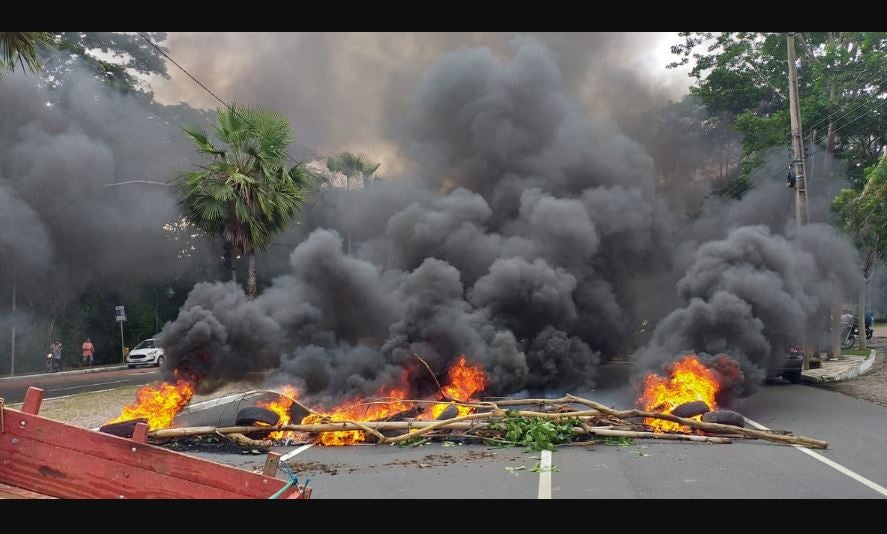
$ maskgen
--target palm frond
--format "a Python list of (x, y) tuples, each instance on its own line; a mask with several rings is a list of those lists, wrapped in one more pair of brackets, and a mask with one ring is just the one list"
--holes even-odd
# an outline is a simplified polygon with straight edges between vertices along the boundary
[(57, 48), (52, 32), (0, 32), (0, 78), (5, 69), (15, 70), (17, 62), (23, 70), (28, 70), (36, 74), (42, 68), (39, 59), (38, 48)]

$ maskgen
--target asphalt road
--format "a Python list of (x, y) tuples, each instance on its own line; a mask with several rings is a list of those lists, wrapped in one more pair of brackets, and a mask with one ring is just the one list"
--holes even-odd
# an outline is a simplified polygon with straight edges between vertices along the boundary
[(22, 402), (27, 388), (33, 386), (44, 389), (44, 399), (58, 397), (80, 393), (119, 388), (134, 385), (142, 385), (160, 379), (160, 374), (157, 368), (137, 368), (84, 374), (66, 375), (60, 375), (48, 374), (24, 376), (20, 379), (0, 381), (0, 395), (8, 404)]
[[(732, 445), (690, 444), (637, 440), (634, 446), (561, 447), (551, 455), (556, 470), (545, 476), (529, 471), (542, 459), (539, 452), (468, 445), (448, 447), (438, 444), (403, 448), (371, 445), (345, 448), (310, 447), (288, 461), (302, 480), (309, 478), (314, 498), (537, 498), (541, 492), (555, 498), (880, 498), (887, 496), (887, 468), (883, 447), (887, 440), (887, 408), (823, 389), (802, 385), (778, 384), (766, 386), (734, 406), (748, 418), (771, 429), (782, 429), (831, 442), (829, 449), (813, 451), (816, 458), (797, 448), (758, 441), (735, 440)], [(261, 468), (265, 455), (229, 455), (201, 453), (197, 455), (246, 469)], [(602, 392), (594, 397), (613, 404), (625, 394)], [(879, 491), (864, 484), (863, 478), (882, 487)], [(290, 447), (275, 450), (284, 454), (297, 448)]]

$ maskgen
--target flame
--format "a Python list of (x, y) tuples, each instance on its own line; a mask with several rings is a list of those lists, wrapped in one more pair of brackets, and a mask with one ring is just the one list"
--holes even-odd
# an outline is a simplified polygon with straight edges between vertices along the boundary
[[(704, 401), (712, 411), (717, 409), (715, 398), (721, 386), (716, 373), (703, 365), (695, 355), (688, 355), (672, 363), (668, 370), (669, 376), (664, 377), (651, 373), (644, 378), (643, 391), (637, 402), (644, 410), (665, 413), (686, 402)], [(658, 432), (690, 432), (690, 428), (675, 422), (648, 418), (644, 422)], [(699, 420), (701, 415), (693, 418)]]
[[(408, 389), (390, 389), (383, 387), (379, 391), (379, 397), (389, 397), (383, 402), (366, 402), (360, 398), (355, 398), (335, 408), (329, 413), (321, 413), (309, 415), (302, 419), (302, 424), (320, 424), (328, 422), (345, 421), (377, 421), (409, 409), (411, 404), (403, 401), (408, 398)], [(364, 442), (366, 438), (364, 430), (329, 432), (320, 435), (320, 444), (330, 446), (341, 446)], [(405, 379), (407, 373), (403, 372)]]
[[(340, 421), (380, 421), (411, 408), (411, 403), (406, 401), (409, 397), (409, 380), (408, 371), (404, 370), (401, 380), (404, 388), (380, 388), (375, 401), (369, 402), (361, 398), (353, 398), (327, 412), (309, 415), (302, 419), (302, 424), (317, 424)], [(486, 377), (481, 366), (469, 365), (463, 354), (448, 372), (448, 383), (441, 388), (445, 395), (453, 400), (468, 401), (486, 387)], [(365, 431), (359, 430), (353, 431), (329, 432), (321, 434), (320, 443), (329, 446), (350, 445), (366, 441)], [(451, 404), (447, 403), (436, 403), (419, 416), (419, 419), (434, 419)], [(473, 410), (469, 407), (457, 406), (459, 415), (466, 415)]]
[(176, 414), (189, 402), (195, 391), (195, 385), (193, 381), (177, 378), (175, 383), (162, 382), (158, 385), (149, 384), (139, 389), (136, 395), (136, 401), (124, 407), (120, 416), (105, 423), (107, 424), (142, 418), (148, 419), (147, 426), (152, 430), (166, 428), (170, 426)]
[[(293, 385), (286, 385), (278, 392), (282, 396), (274, 401), (259, 403), (256, 406), (270, 410), (278, 414), (279, 418), (278, 425), (283, 425), (290, 424), (290, 409), (295, 401), (298, 397), (298, 391)], [(294, 437), (293, 431), (277, 431), (269, 433), (268, 438), (275, 440)]]
[[(461, 355), (456, 363), (448, 371), (448, 383), (441, 388), (444, 394), (451, 399), (464, 402), (470, 401), (475, 394), (484, 390), (486, 386), (486, 377), (482, 367), (478, 365), (474, 366), (467, 363), (465, 355)], [(435, 419), (451, 405), (446, 403), (432, 405), (430, 418)], [(472, 411), (472, 407), (462, 406), (456, 406), (459, 416), (467, 415)]]

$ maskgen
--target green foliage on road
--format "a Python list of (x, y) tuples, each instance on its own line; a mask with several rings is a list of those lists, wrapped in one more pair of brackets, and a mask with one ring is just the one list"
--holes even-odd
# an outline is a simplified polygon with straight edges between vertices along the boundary
[(554, 420), (537, 417), (524, 417), (516, 411), (509, 410), (503, 419), (489, 424), (488, 429), (505, 431), (504, 440), (507, 445), (527, 447), (532, 450), (554, 450), (555, 445), (570, 442), (575, 436), (574, 427), (579, 426), (580, 422), (575, 418), (568, 418), (561, 420)]

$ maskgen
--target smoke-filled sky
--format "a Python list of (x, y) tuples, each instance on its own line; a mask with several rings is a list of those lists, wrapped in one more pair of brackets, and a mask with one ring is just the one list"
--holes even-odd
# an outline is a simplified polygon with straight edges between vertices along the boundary
[[(403, 169), (403, 160), (397, 157), (397, 147), (382, 135), (388, 118), (404, 112), (421, 73), (443, 53), (465, 47), (488, 46), (497, 56), (507, 56), (514, 33), (171, 33), (164, 43), (171, 56), (224, 100), (269, 107), (287, 114), (291, 120), (297, 142), (326, 154), (343, 150), (364, 151), (383, 163), (382, 174), (389, 175)], [(559, 68), (566, 84), (583, 109), (597, 116), (637, 121), (644, 112), (669, 99), (680, 99), (690, 82), (685, 69), (667, 70), (664, 66), (673, 60), (668, 47), (678, 39), (675, 32), (637, 32), (629, 33), (531, 33), (557, 55)], [(193, 106), (215, 108), (219, 103), (173, 65), (169, 67), (170, 80), (157, 77), (150, 82), (158, 102), (166, 103), (185, 102)]]
[[(711, 199), (690, 215), (681, 196), (700, 198), (695, 176), (676, 176), (663, 186), (656, 182), (656, 164), (649, 148), (650, 117), (686, 91), (686, 75), (665, 70), (668, 36), (651, 34), (171, 34), (165, 44), (173, 57), (228, 101), (273, 108), (290, 117), (298, 144), (328, 153), (350, 148), (382, 161), (384, 176), (398, 178), (351, 191), (325, 189), (284, 237), (290, 244), (262, 257), (283, 256), (275, 279), (252, 301), (237, 284), (208, 281), (195, 285), (179, 314), (161, 333), (169, 369), (189, 370), (203, 378), (203, 392), (255, 370), (278, 369), (277, 375), (318, 400), (373, 393), (408, 374), (417, 393), (434, 391), (425, 371), (416, 370), (418, 353), (441, 374), (462, 354), (486, 368), (490, 394), (573, 391), (593, 387), (599, 361), (631, 354), (647, 369), (672, 360), (684, 351), (728, 352), (751, 380), (808, 331), (822, 331), (822, 320), (842, 294), (853, 291), (854, 250), (827, 225), (812, 225), (797, 233), (792, 228), (791, 192), (784, 187), (785, 150), (775, 151), (751, 178), (756, 187), (740, 201)], [(159, 119), (138, 97), (120, 95), (77, 73), (52, 95), (21, 74), (0, 84), (0, 208), (0, 222), (13, 225), (0, 244), (15, 253), (18, 267), (71, 292), (99, 279), (141, 281), (169, 269), (170, 242), (157, 223), (176, 218), (175, 200), (168, 189), (128, 190), (103, 187), (126, 178), (171, 176), (194, 165), (197, 159), (175, 123)], [(172, 80), (154, 79), (153, 90), (160, 101), (216, 106), (190, 79), (170, 68)], [(829, 188), (818, 187), (810, 205), (812, 221), (825, 221)], [(639, 335), (645, 322), (657, 325), (649, 341)], [(681, 159), (681, 150), (657, 156)]]
[[(751, 179), (758, 187), (741, 202), (710, 200), (695, 217), (676, 209), (657, 192), (654, 159), (639, 140), (645, 120), (674, 94), (633, 61), (632, 35), (288, 36), (282, 49), (260, 49), (249, 65), (279, 65), (265, 75), (234, 77), (232, 89), (300, 115), (308, 145), (328, 146), (362, 137), (384, 140), (401, 168), (401, 178), (354, 191), (327, 190), (304, 215), (283, 273), (253, 301), (235, 284), (207, 283), (194, 287), (178, 318), (161, 332), (170, 365), (202, 376), (204, 390), (241, 377), (249, 370), (273, 368), (311, 397), (330, 400), (353, 394), (371, 394), (409, 374), (416, 393), (429, 392), (431, 384), (415, 371), (417, 353), (441, 373), (461, 354), (483, 365), (490, 379), (488, 393), (549, 392), (592, 387), (600, 359), (633, 354), (645, 368), (655, 367), (687, 351), (726, 352), (737, 359), (745, 376), (755, 380), (808, 330), (821, 330), (821, 319), (852, 281), (853, 249), (827, 226), (811, 226), (796, 236), (789, 224), (792, 197), (783, 184), (784, 157), (778, 153)], [(637, 337), (645, 320), (658, 324), (647, 344)], [(812, 220), (822, 220), (825, 203), (811, 199)], [(671, 185), (686, 192), (680, 178)]]

